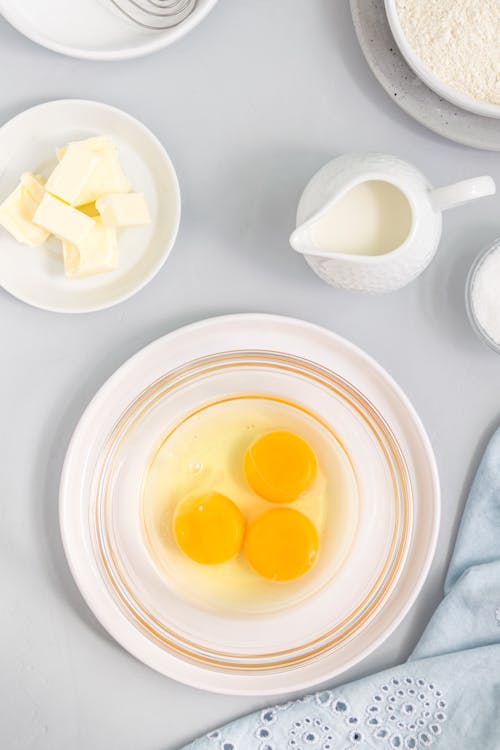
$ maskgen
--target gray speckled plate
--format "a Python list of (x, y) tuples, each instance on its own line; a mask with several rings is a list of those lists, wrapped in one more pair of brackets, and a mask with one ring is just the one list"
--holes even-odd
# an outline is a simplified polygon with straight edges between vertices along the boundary
[(389, 27), (383, 0), (350, 0), (351, 11), (358, 40), (368, 63), (375, 76), (385, 90), (403, 110), (423, 125), (445, 137), (460, 143), (477, 148), (500, 151), (500, 121), (468, 112), (459, 108), (443, 99), (426, 86), (409, 67), (400, 53)]

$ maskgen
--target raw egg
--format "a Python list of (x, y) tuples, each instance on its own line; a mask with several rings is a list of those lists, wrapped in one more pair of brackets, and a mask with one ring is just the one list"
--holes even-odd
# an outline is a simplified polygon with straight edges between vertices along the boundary
[(253, 442), (245, 453), (244, 464), (244, 470), (247, 481), (254, 491), (266, 500), (276, 503), (289, 503), (295, 501), (310, 485), (316, 474), (317, 466), (316, 456), (308, 443), (296, 434), (286, 431), (273, 431), (259, 437)]
[(288, 581), (301, 577), (312, 567), (317, 557), (319, 545), (318, 533), (312, 522), (302, 513), (292, 508), (279, 507), (268, 511), (261, 515), (249, 526), (245, 540), (244, 551), (246, 559), (255, 572), (269, 580), (280, 582)]
[(179, 547), (189, 558), (199, 563), (213, 565), (228, 561), (238, 553), (242, 545), (245, 526), (243, 515), (236, 504), (226, 496), (216, 492), (212, 492), (201, 497), (197, 496), (185, 499), (180, 503), (175, 512), (173, 524), (175, 538)]

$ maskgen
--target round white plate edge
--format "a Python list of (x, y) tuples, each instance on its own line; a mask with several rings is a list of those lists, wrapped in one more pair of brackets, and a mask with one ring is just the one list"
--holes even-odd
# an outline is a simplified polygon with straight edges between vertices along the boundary
[(69, 45), (61, 44), (33, 30), (29, 30), (16, 12), (9, 9), (9, 0), (0, 0), (0, 14), (12, 27), (26, 38), (40, 46), (63, 55), (79, 59), (101, 61), (116, 61), (136, 58), (156, 52), (168, 46), (184, 36), (197, 26), (217, 4), (218, 0), (206, 0), (206, 5), (195, 14), (191, 14), (188, 18), (177, 26), (162, 32), (158, 32), (158, 39), (147, 43), (140, 44), (130, 50), (103, 52), (99, 52), (89, 49), (81, 49)]
[[(193, 687), (216, 693), (250, 696), (280, 695), (289, 692), (308, 689), (336, 676), (363, 660), (388, 638), (401, 622), (413, 605), (426, 579), (435, 553), (441, 517), (441, 493), (437, 466), (430, 440), (416, 411), (406, 395), (389, 374), (367, 353), (341, 336), (313, 323), (285, 316), (254, 313), (243, 313), (205, 319), (179, 328), (151, 342), (121, 365), (99, 389), (83, 413), (70, 441), (62, 471), (59, 496), (60, 527), (64, 549), (72, 575), (85, 601), (98, 620), (113, 638), (126, 650), (148, 666), (166, 676)], [(321, 677), (304, 678), (297, 681), (290, 679), (293, 672), (278, 672), (279, 676), (287, 675), (286, 687), (276, 686), (269, 687), (270, 675), (252, 677), (215, 672), (184, 661), (164, 651), (160, 651), (163, 659), (168, 665), (168, 669), (158, 667), (158, 648), (137, 630), (120, 612), (102, 583), (100, 592), (95, 589), (94, 571), (79, 568), (72, 544), (79, 539), (71, 534), (69, 488), (72, 463), (77, 462), (78, 442), (85, 437), (86, 424), (106, 392), (110, 388), (143, 358), (164, 345), (166, 341), (173, 342), (176, 337), (200, 333), (204, 327), (221, 326), (228, 322), (260, 322), (265, 325), (281, 323), (321, 333), (361, 358), (374, 369), (404, 404), (421, 441), (429, 463), (434, 503), (434, 517), (425, 560), (409, 594), (388, 626), (372, 641), (339, 669), (325, 672)], [(260, 678), (262, 684), (250, 686), (251, 681), (257, 682)], [(111, 606), (105, 612), (108, 601)]]
[(166, 246), (162, 258), (142, 280), (131, 290), (105, 304), (94, 306), (85, 306), (69, 309), (54, 306), (37, 304), (28, 298), (14, 292), (4, 285), (0, 285), (2, 289), (26, 304), (50, 312), (69, 314), (79, 314), (108, 309), (129, 299), (144, 288), (157, 274), (162, 268), (175, 245), (180, 225), (182, 207), (180, 187), (176, 171), (170, 156), (157, 136), (145, 125), (139, 120), (125, 111), (108, 104), (94, 100), (78, 99), (56, 99), (34, 105), (11, 118), (0, 126), (0, 140), (4, 129), (15, 127), (17, 122), (26, 116), (33, 116), (37, 110), (59, 106), (89, 106), (108, 111), (120, 118), (126, 120), (134, 127), (141, 131), (148, 140), (153, 143), (155, 147), (162, 156), (170, 173), (175, 194), (176, 221), (170, 242)]

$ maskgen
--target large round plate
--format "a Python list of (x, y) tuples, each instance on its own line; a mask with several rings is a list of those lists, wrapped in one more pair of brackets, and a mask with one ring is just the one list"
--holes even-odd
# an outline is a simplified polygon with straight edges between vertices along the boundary
[(447, 101), (434, 92), (417, 76), (404, 59), (391, 32), (383, 0), (350, 0), (351, 11), (357, 37), (368, 64), (378, 81), (393, 100), (406, 112), (416, 120), (433, 131), (456, 142), (482, 149), (500, 151), (500, 128), (496, 119), (472, 113), (458, 107)]
[(0, 285), (7, 291), (27, 303), (46, 310), (71, 313), (92, 311), (112, 306), (128, 298), (141, 289), (161, 268), (172, 248), (176, 238), (180, 219), (180, 192), (174, 167), (162, 144), (144, 125), (123, 111), (98, 102), (79, 100), (57, 100), (36, 106), (21, 113), (0, 128), (0, 203), (15, 188), (23, 171), (38, 173), (46, 178), (57, 164), (55, 150), (69, 142), (97, 135), (110, 135), (117, 145), (124, 170), (134, 190), (144, 193), (151, 213), (151, 223), (146, 226), (128, 228), (119, 234), (120, 265), (115, 271), (77, 280), (68, 280), (64, 274), (61, 243), (52, 236), (40, 247), (31, 248), (20, 244), (0, 226)]
[(169, 45), (189, 32), (210, 12), (218, 0), (198, 0), (196, 7), (188, 17), (176, 26), (163, 30), (154, 30), (143, 27), (126, 18), (114, 5), (112, 0), (79, 0), (73, 3), (62, 0), (23, 0), (22, 4), (14, 0), (0, 0), (0, 12), (9, 23), (27, 38), (55, 52), (78, 58), (98, 60), (117, 60), (137, 57), (151, 53)]
[[(270, 315), (235, 315), (200, 322), (171, 333), (148, 346), (121, 367), (100, 390), (84, 413), (70, 444), (63, 471), (60, 494), (60, 518), (64, 547), (74, 577), (89, 606), (110, 634), (131, 653), (156, 670), (177, 680), (210, 691), (237, 694), (277, 694), (305, 688), (338, 674), (359, 661), (387, 638), (404, 616), (420, 590), (432, 560), (439, 525), (440, 495), (436, 464), (427, 435), (414, 409), (397, 385), (375, 361), (347, 341), (324, 329), (302, 321)], [(243, 349), (259, 352), (278, 352), (313, 363), (349, 383), (373, 405), (397, 442), (411, 486), (411, 504), (412, 528), (397, 584), (389, 590), (383, 604), (367, 626), (359, 629), (351, 638), (317, 658), (304, 659), (293, 666), (266, 670), (240, 671), (201, 662), (165, 648), (127, 617), (112, 595), (94, 551), (95, 542), (89, 520), (92, 514), (91, 497), (98, 482), (98, 459), (110, 434), (123, 429), (119, 426), (124, 414), (133, 415), (131, 404), (144, 402), (143, 396), (153, 384), (160, 383), (166, 374), (191, 362), (223, 352), (239, 352)], [(265, 650), (266, 632), (258, 634)]]

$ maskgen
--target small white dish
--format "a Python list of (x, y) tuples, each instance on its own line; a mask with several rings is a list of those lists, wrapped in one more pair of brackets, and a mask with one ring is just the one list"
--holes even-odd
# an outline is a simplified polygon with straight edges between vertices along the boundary
[[(253, 695), (277, 694), (306, 688), (330, 678), (358, 662), (390, 635), (412, 605), (428, 572), (435, 548), (440, 516), (440, 492), (436, 464), (427, 435), (411, 404), (387, 373), (362, 351), (335, 334), (306, 322), (277, 316), (242, 314), (202, 321), (160, 338), (123, 365), (99, 391), (83, 415), (70, 444), (59, 488), (61, 533), (70, 568), (87, 603), (101, 623), (123, 647), (152, 668), (179, 681), (213, 692)], [(360, 521), (348, 556), (323, 589), (281, 611), (249, 616), (210, 612), (183, 599), (162, 577), (149, 554), (141, 530), (140, 500), (143, 475), (161, 437), (185, 414), (223, 394), (230, 396), (249, 392), (288, 398), (303, 408), (314, 410), (335, 434), (351, 458), (359, 493)]]
[(79, 0), (73, 3), (62, 0), (24, 0), (21, 4), (15, 0), (0, 0), (0, 14), (23, 35), (40, 45), (59, 53), (78, 58), (109, 61), (139, 57), (164, 48), (183, 36), (197, 26), (216, 4), (217, 0), (198, 0), (196, 7), (189, 16), (177, 26), (163, 30), (150, 30), (135, 24), (114, 7), (111, 0)]
[(448, 101), (466, 110), (479, 115), (495, 118), (500, 118), (500, 106), (475, 99), (448, 85), (425, 66), (408, 41), (404, 32), (397, 9), (397, 0), (385, 0), (385, 6), (390, 27), (398, 47), (408, 64), (421, 80), (434, 91)]
[(70, 280), (65, 277), (60, 242), (52, 237), (41, 247), (31, 248), (20, 244), (0, 226), (0, 285), (7, 291), (28, 304), (55, 312), (78, 313), (94, 311), (115, 305), (136, 293), (160, 270), (174, 244), (180, 221), (180, 191), (174, 167), (162, 144), (145, 126), (129, 115), (113, 107), (97, 102), (78, 100), (58, 100), (36, 106), (15, 117), (0, 128), (0, 202), (14, 189), (22, 172), (31, 171), (47, 177), (56, 164), (55, 149), (71, 141), (101, 134), (110, 135), (117, 144), (124, 169), (134, 189), (145, 194), (151, 214), (151, 225), (126, 229), (120, 235), (120, 264), (117, 270), (78, 280)]

